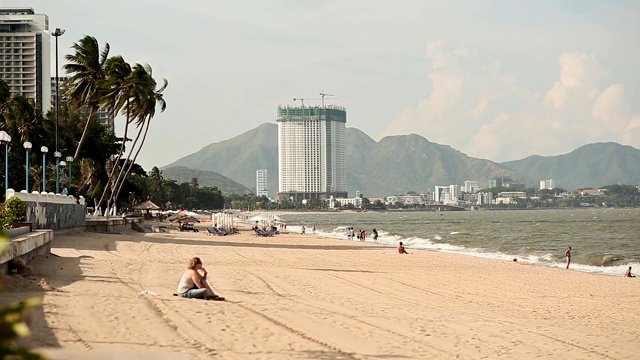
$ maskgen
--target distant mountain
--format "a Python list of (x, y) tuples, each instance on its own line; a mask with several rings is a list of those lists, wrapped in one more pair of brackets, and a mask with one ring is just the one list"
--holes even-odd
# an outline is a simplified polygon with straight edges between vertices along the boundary
[[(352, 197), (357, 189), (367, 196), (401, 194), (411, 191), (420, 192), (433, 191), (435, 185), (462, 185), (465, 180), (477, 180), (481, 188), (487, 188), (489, 178), (499, 176), (510, 177), (514, 180), (525, 182), (528, 187), (538, 187), (539, 180), (553, 178), (557, 186), (568, 189), (602, 186), (612, 184), (640, 184), (640, 150), (614, 143), (603, 143), (586, 145), (568, 154), (548, 157), (533, 156), (520, 160), (501, 163), (470, 157), (448, 146), (434, 143), (416, 134), (385, 137), (377, 142), (358, 129), (346, 128), (347, 190)], [(278, 190), (278, 163), (277, 124), (266, 123), (231, 139), (209, 145), (164, 167), (185, 166), (190, 168), (214, 171), (236, 181), (250, 189), (255, 190), (256, 169), (268, 169), (269, 195), (274, 198)], [(188, 178), (196, 177), (200, 178), (189, 173)]]
[(162, 174), (164, 178), (174, 180), (179, 184), (190, 181), (193, 178), (197, 178), (200, 187), (210, 186), (211, 187), (218, 187), (224, 196), (233, 193), (239, 194), (254, 193), (256, 192), (216, 172), (206, 170), (189, 168), (184, 166), (175, 166), (175, 167), (162, 168)]
[(354, 194), (352, 190), (359, 190), (368, 195), (378, 195), (403, 194), (409, 191), (421, 192), (432, 191), (436, 185), (461, 185), (467, 180), (478, 180), (481, 187), (488, 183), (488, 179), (498, 174), (519, 178), (523, 176), (514, 171), (494, 162), (470, 157), (448, 146), (433, 143), (421, 136), (415, 134), (385, 137), (378, 142), (373, 141), (368, 136), (356, 129), (347, 130), (347, 139), (351, 139), (351, 133), (357, 134), (353, 138), (361, 138), (356, 142), (349, 141), (347, 148), (347, 180), (350, 194)]
[[(640, 184), (640, 150), (628, 146), (609, 142), (584, 145), (569, 153), (562, 155), (544, 157), (536, 155), (520, 160), (501, 163), (506, 167), (527, 174), (530, 178), (541, 179), (554, 179), (556, 186), (565, 189), (573, 189), (604, 186), (618, 183), (629, 185)], [(527, 184), (532, 188), (537, 184)]]
[(207, 170), (219, 173), (255, 191), (256, 183), (256, 169), (267, 169), (268, 177), (269, 195), (274, 198), (278, 190), (277, 182), (278, 178), (278, 144), (277, 125), (265, 123), (252, 130), (246, 132), (233, 138), (206, 146), (197, 152), (184, 157), (162, 168), (164, 169), (175, 166), (185, 166), (191, 168)]
[[(432, 190), (435, 185), (461, 184), (466, 180), (478, 180), (481, 184), (487, 184), (489, 178), (499, 173), (515, 179), (524, 176), (495, 162), (470, 157), (450, 147), (432, 143), (418, 135), (395, 136), (383, 138), (380, 142), (376, 142), (363, 132), (354, 128), (346, 128), (347, 148), (347, 191), (353, 196), (357, 190), (369, 196), (377, 195), (403, 194), (409, 191), (423, 192)], [(266, 123), (254, 129), (228, 140), (208, 145), (197, 152), (180, 159), (164, 167), (183, 166), (214, 171), (233, 179), (249, 188), (255, 189), (255, 171), (262, 168), (267, 169), (270, 196), (274, 197), (278, 191), (277, 125)]]

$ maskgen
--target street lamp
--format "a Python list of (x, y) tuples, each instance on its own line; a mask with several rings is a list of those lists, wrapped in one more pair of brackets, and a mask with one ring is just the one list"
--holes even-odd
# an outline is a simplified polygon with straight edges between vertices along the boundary
[(69, 168), (69, 173), (68, 184), (69, 189), (71, 189), (72, 185), (72, 163), (74, 159), (72, 156), (67, 156), (66, 159), (67, 164), (68, 162)]
[(29, 191), (29, 164), (29, 157), (32, 146), (32, 144), (28, 141), (23, 143), (23, 147), (25, 148), (26, 154), (26, 180), (25, 189), (28, 193)]
[[(63, 176), (64, 174), (64, 167), (68, 164), (64, 161), (60, 161), (59, 164), (59, 166), (63, 169), (62, 171)], [(64, 188), (62, 193), (65, 195), (67, 195), (68, 191), (67, 193), (65, 190)]]
[(43, 154), (43, 167), (42, 172), (43, 170), (42, 187), (42, 192), (46, 192), (46, 153), (48, 152), (48, 148), (46, 146), (42, 146), (41, 149), (40, 149)]
[(58, 63), (58, 37), (62, 36), (66, 30), (57, 28), (50, 34), (55, 37), (55, 53), (56, 75), (55, 73), (56, 79), (56, 96), (55, 100), (56, 112), (55, 137), (55, 147), (56, 153), (58, 150), (58, 134), (59, 112), (59, 77), (58, 72), (59, 68)]
[(8, 145), (11, 140), (11, 136), (9, 135), (4, 131), (0, 131), (0, 145), (4, 144), (5, 146), (5, 196), (8, 189)]
[(56, 157), (56, 194), (58, 194), (60, 193), (59, 188), (59, 160), (62, 155), (59, 151), (55, 151), (54, 154), (55, 159)]

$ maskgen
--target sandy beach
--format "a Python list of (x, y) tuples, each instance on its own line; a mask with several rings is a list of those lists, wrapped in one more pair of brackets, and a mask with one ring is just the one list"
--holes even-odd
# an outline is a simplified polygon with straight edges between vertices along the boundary
[[(543, 358), (566, 359), (637, 359), (640, 349), (640, 280), (584, 273), (568, 270), (442, 253), (409, 250), (409, 255), (396, 255), (394, 249), (367, 243), (317, 238), (313, 235), (285, 234), (264, 238), (245, 231), (236, 236), (208, 236), (202, 233), (129, 233), (117, 235), (83, 233), (56, 235), (51, 256), (31, 261), (36, 276), (24, 278), (9, 276), (0, 304), (37, 295), (44, 304), (33, 311), (31, 321), (33, 334), (22, 342), (30, 346), (88, 350), (143, 351), (166, 356), (174, 353), (195, 359), (466, 359), (489, 358), (520, 359)], [(192, 255), (201, 257), (215, 291), (228, 299), (224, 302), (184, 299), (172, 295), (187, 262)]]

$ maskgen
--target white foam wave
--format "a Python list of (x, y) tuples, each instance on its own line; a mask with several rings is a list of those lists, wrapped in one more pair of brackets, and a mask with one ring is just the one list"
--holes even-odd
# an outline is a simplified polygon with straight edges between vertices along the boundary
[[(405, 247), (409, 249), (455, 253), (465, 255), (507, 261), (512, 261), (516, 258), (518, 262), (529, 264), (563, 268), (567, 265), (563, 262), (554, 261), (553, 254), (549, 253), (536, 255), (534, 254), (525, 254), (493, 252), (482, 249), (472, 248), (439, 242), (443, 238), (436, 234), (432, 240), (428, 238), (410, 237), (406, 238), (399, 236), (390, 234), (381, 230), (379, 233), (377, 244), (391, 247), (396, 247), (401, 240)], [(640, 275), (640, 263), (631, 263), (613, 266), (601, 266), (587, 265), (572, 263), (570, 267), (572, 270), (616, 276), (623, 276), (628, 266), (632, 266), (634, 270), (637, 269), (637, 276)], [(328, 231), (323, 231), (317, 230), (315, 235), (323, 237), (344, 240), (348, 240), (347, 235), (346, 227), (340, 226)], [(296, 226), (289, 226), (293, 232), (300, 232), (302, 227)], [(366, 243), (373, 243), (374, 241), (370, 234), (367, 234)], [(355, 237), (350, 241), (360, 241)], [(308, 227), (306, 233), (310, 233)]]

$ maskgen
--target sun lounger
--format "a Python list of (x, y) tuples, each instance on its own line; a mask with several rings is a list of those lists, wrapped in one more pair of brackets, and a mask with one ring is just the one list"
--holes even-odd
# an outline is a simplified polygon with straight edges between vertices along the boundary
[(257, 228), (253, 230), (255, 231), (255, 233), (259, 236), (273, 236), (274, 232), (272, 231), (265, 231), (258, 228)]
[(223, 236), (228, 234), (228, 232), (223, 229), (219, 229), (214, 227), (215, 228), (206, 228), (208, 236), (209, 235), (221, 235)]

